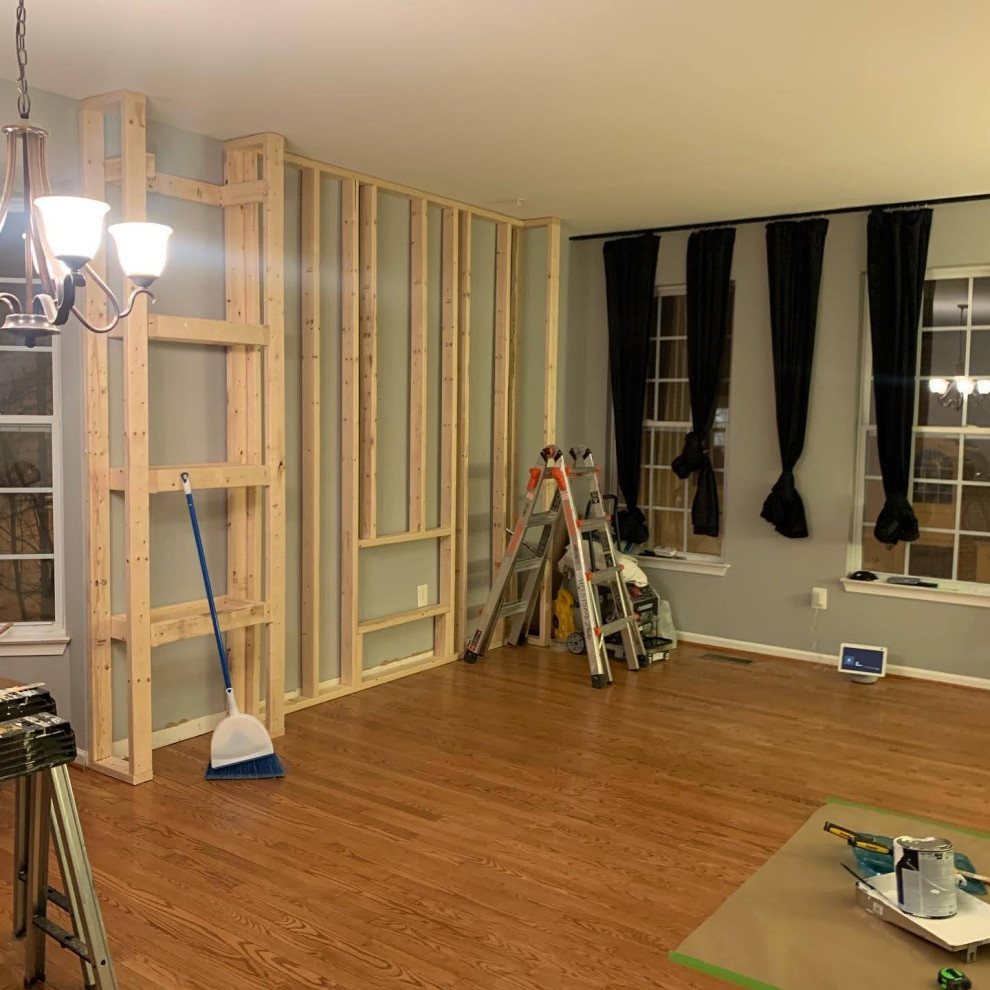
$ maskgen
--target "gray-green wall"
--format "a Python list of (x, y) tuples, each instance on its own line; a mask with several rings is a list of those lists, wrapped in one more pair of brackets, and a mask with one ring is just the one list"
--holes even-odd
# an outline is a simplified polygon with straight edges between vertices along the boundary
[[(806, 449), (795, 473), (809, 516), (810, 539), (793, 541), (781, 537), (759, 516), (762, 503), (780, 472), (775, 427), (764, 228), (761, 224), (738, 227), (732, 273), (735, 289), (724, 554), (731, 566), (724, 577), (651, 570), (651, 581), (672, 606), (675, 623), (680, 630), (788, 649), (833, 654), (843, 641), (887, 644), (891, 663), (964, 675), (990, 677), (990, 613), (981, 608), (847, 593), (840, 587), (852, 525), (860, 374), (861, 290), (866, 248), (865, 213), (832, 217), (826, 246)], [(574, 375), (560, 386), (567, 391), (567, 427), (604, 446), (607, 396), (607, 334), (601, 240), (570, 245), (569, 317), (565, 329)], [(933, 267), (990, 263), (990, 204), (972, 203), (936, 207), (928, 263)], [(685, 282), (686, 232), (661, 235), (657, 284), (677, 284)], [(829, 589), (829, 606), (813, 628), (810, 587), (823, 585)]]

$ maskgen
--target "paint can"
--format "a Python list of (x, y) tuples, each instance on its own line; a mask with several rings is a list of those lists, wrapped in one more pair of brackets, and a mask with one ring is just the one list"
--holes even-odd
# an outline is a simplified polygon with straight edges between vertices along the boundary
[(902, 836), (894, 839), (893, 845), (898, 905), (905, 913), (922, 918), (947, 918), (957, 913), (957, 886), (953, 845), (948, 839), (932, 837), (919, 838)]

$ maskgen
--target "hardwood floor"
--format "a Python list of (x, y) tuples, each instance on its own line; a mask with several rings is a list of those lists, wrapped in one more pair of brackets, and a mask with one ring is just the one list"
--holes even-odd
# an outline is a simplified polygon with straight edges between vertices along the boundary
[[(666, 663), (632, 675), (618, 664), (612, 688), (594, 692), (581, 659), (538, 649), (499, 650), (475, 667), (452, 664), (293, 715), (277, 748), (289, 773), (283, 782), (206, 783), (202, 778), (209, 740), (198, 739), (156, 752), (156, 780), (135, 790), (94, 773), (74, 773), (73, 780), (122, 989), (193, 988), (197, 990), (409, 987), (480, 988), (710, 988), (724, 985), (668, 963), (667, 954), (832, 795), (990, 831), (989, 693), (895, 678), (865, 688), (816, 665), (759, 658), (751, 667), (701, 659), (702, 648), (682, 647)], [(10, 940), (11, 787), (2, 786), (0, 802), (0, 990), (21, 987), (21, 949)], [(67, 954), (51, 947), (48, 987), (66, 990), (81, 986), (78, 968)]]

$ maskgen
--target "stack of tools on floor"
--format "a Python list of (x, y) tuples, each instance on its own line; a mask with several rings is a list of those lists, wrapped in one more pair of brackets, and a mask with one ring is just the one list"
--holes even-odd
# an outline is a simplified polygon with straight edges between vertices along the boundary
[[(25, 941), (25, 987), (44, 982), (47, 941), (49, 937), (79, 958), (86, 990), (116, 990), (117, 985), (66, 765), (76, 758), (75, 736), (69, 722), (57, 715), (55, 702), (42, 684), (0, 690), (0, 782), (14, 779), (16, 815), (15, 847), (14, 936)], [(53, 839), (65, 892), (49, 886), (49, 849)], [(50, 904), (68, 914), (71, 930), (58, 925), (47, 916)]]

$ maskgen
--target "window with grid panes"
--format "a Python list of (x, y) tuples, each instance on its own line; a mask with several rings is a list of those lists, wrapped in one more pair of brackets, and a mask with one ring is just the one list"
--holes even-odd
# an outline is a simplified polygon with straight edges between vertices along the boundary
[[(680, 453), (691, 424), (687, 358), (686, 287), (658, 288), (658, 321), (649, 344), (646, 400), (643, 435), (643, 455), (639, 505), (647, 518), (651, 547), (672, 547), (685, 554), (721, 557), (723, 538), (694, 535), (691, 523), (691, 506), (696, 488), (696, 474), (685, 480), (676, 477), (670, 465)], [(720, 533), (723, 528), (727, 440), (729, 415), (729, 384), (731, 341), (731, 322), (726, 346), (715, 423), (710, 440), (710, 454), (717, 481), (720, 510)]]
[(869, 416), (863, 427), (865, 452), (862, 482), (862, 567), (884, 574), (907, 575), (947, 582), (990, 584), (990, 396), (960, 396), (954, 386), (950, 391), (952, 401), (946, 405), (929, 388), (929, 379), (941, 377), (951, 380), (958, 375), (990, 378), (990, 268), (931, 272), (926, 282), (919, 338), (919, 356), (910, 498), (919, 522), (920, 538), (915, 542), (888, 547), (876, 542), (872, 530), (884, 499), (877, 448), (873, 396), (869, 387)]
[[(23, 632), (30, 633), (34, 626), (40, 635), (62, 626), (61, 602), (57, 600), (57, 545), (56, 522), (60, 496), (58, 490), (60, 444), (55, 376), (57, 372), (57, 338), (40, 338), (35, 347), (27, 348), (21, 338), (8, 332), (0, 332), (0, 621), (23, 624)], [(0, 235), (0, 291), (15, 294), (23, 304), (25, 295), (23, 234), (25, 226), (23, 213), (10, 213)]]

